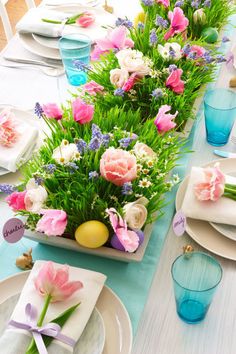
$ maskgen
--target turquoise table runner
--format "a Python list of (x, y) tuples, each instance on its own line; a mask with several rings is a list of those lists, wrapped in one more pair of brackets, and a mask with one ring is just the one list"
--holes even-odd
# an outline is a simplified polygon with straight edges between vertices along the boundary
[[(0, 279), (4, 278), (20, 271), (15, 265), (15, 261), (17, 257), (32, 246), (34, 260), (41, 259), (46, 260), (50, 260), (61, 263), (66, 263), (70, 265), (89, 269), (104, 273), (108, 276), (106, 284), (114, 290), (116, 294), (120, 297), (127, 309), (131, 319), (134, 333), (136, 332), (139, 320), (146, 302), (154, 274), (157, 267), (163, 245), (170, 226), (175, 208), (174, 204), (177, 187), (169, 193), (165, 197), (168, 204), (164, 210), (165, 215), (160, 220), (155, 223), (150, 241), (147, 247), (143, 261), (140, 263), (125, 263), (57, 248), (55, 247), (38, 244), (24, 239), (17, 243), (12, 245), (5, 242), (0, 245)], [(188, 160), (192, 154), (184, 154), (179, 162), (179, 166), (175, 168), (174, 173), (178, 173), (182, 177), (184, 176)], [(200, 116), (202, 112), (202, 107), (200, 107), (197, 117), (188, 142), (188, 148), (191, 149), (194, 137), (194, 133), (197, 128)], [(227, 36), (232, 30), (233, 26), (229, 25), (226, 31)], [(230, 47), (225, 43), (221, 48), (225, 51)], [(232, 16), (231, 23), (235, 22), (236, 16)]]

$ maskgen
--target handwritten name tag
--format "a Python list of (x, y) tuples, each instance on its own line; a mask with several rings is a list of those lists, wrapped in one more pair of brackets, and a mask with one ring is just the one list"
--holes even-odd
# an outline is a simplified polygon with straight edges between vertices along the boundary
[(180, 209), (175, 215), (174, 217), (172, 227), (173, 225), (173, 230), (176, 236), (182, 236), (184, 233), (186, 229), (186, 218), (184, 214)]
[(6, 242), (11, 243), (15, 243), (17, 242), (23, 237), (25, 229), (24, 224), (20, 219), (16, 218), (11, 218), (4, 224), (3, 229), (3, 237)]

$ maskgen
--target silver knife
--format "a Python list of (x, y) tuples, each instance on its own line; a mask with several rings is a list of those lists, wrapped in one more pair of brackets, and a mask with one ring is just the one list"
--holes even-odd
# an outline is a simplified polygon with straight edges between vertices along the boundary
[(228, 158), (236, 158), (236, 153), (233, 153), (221, 150), (214, 150), (214, 154), (221, 157)]
[(4, 57), (5, 60), (17, 63), (30, 64), (42, 66), (53, 68), (58, 68), (59, 65), (54, 64), (56, 65), (51, 64), (38, 60), (29, 59), (21, 58), (16, 58), (5, 56)]

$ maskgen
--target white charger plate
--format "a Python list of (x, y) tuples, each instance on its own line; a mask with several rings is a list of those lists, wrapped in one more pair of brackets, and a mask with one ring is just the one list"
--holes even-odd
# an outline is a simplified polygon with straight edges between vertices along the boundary
[[(225, 237), (222, 237), (222, 234), (216, 230), (211, 226), (209, 222), (195, 219), (187, 218), (186, 231), (193, 240), (206, 249), (218, 255), (231, 260), (236, 260), (236, 243), (235, 241)], [(222, 159), (209, 163), (203, 167), (209, 166), (213, 167), (216, 162), (219, 162), (221, 170), (226, 174), (233, 175), (236, 170), (236, 158), (230, 158), (226, 159)], [(188, 183), (189, 177), (188, 175), (181, 183), (177, 192), (176, 199), (176, 209), (177, 211), (181, 209), (182, 204)]]
[[(102, 354), (105, 342), (105, 328), (104, 323), (102, 317), (97, 309), (95, 308), (92, 313), (90, 318), (81, 336), (74, 349), (74, 354)], [(20, 294), (16, 295), (10, 297), (0, 304), (0, 336), (2, 335), (6, 328), (8, 324), (13, 310), (18, 300)]]
[[(126, 309), (121, 301), (115, 293), (108, 287), (104, 286), (97, 302), (96, 307), (102, 317), (105, 328), (105, 344), (102, 354), (130, 354), (132, 347), (132, 329), (130, 319)], [(17, 274), (5, 279), (0, 282), (0, 303), (4, 302), (10, 297), (20, 293), (29, 275), (30, 271), (25, 271)]]
[(236, 226), (224, 224), (210, 223), (213, 228), (226, 237), (235, 241), (236, 241)]

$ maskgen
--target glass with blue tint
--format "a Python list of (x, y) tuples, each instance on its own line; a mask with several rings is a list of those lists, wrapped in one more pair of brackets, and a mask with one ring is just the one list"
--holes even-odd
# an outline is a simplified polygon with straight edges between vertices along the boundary
[(61, 56), (66, 73), (69, 83), (74, 86), (78, 86), (86, 83), (87, 79), (86, 70), (84, 70), (89, 64), (90, 59), (91, 43), (91, 39), (85, 35), (80, 34), (76, 33), (77, 34), (69, 34), (62, 37), (59, 41), (59, 47)]
[(173, 262), (171, 270), (174, 288), (177, 312), (180, 318), (187, 323), (194, 324), (203, 320), (212, 301), (213, 296), (217, 287), (221, 280), (223, 272), (221, 266), (216, 259), (209, 255), (201, 252), (185, 253), (179, 257)]
[(206, 134), (207, 142), (212, 145), (217, 146), (221, 146), (225, 145), (228, 141), (230, 134), (232, 128), (236, 117), (236, 93), (230, 90), (221, 88), (217, 88), (212, 90), (207, 91), (204, 98), (204, 108), (205, 120)]

